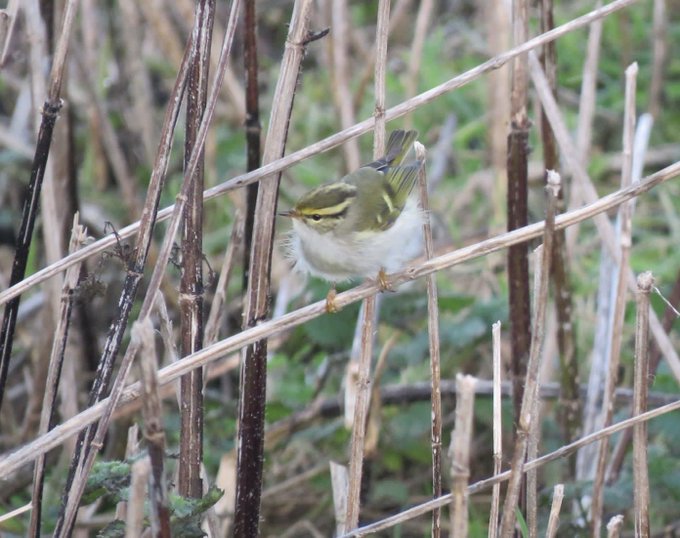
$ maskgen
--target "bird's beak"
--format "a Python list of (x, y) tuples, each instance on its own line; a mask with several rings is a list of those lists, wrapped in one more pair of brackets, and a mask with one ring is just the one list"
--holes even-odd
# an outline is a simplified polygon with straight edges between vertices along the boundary
[(298, 216), (297, 210), (296, 212), (295, 209), (292, 209), (287, 211), (281, 212), (278, 213), (278, 216), (294, 218)]

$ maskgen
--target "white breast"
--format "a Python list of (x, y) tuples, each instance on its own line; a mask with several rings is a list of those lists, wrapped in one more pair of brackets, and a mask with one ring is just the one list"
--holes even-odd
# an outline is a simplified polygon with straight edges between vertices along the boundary
[(394, 272), (404, 267), (406, 263), (420, 254), (422, 250), (422, 213), (415, 198), (410, 197), (397, 221), (387, 230), (377, 233), (357, 233), (349, 237), (339, 237), (332, 232), (320, 234), (297, 220), (293, 220), (293, 228), (288, 243), (288, 256), (295, 261), (295, 269), (333, 282), (339, 282), (358, 277), (374, 278), (382, 268), (389, 273)]

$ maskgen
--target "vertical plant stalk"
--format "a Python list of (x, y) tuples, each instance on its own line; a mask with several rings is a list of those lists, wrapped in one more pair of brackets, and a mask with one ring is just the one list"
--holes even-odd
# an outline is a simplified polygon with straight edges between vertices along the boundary
[[(376, 295), (371, 295), (364, 300), (359, 316), (357, 329), (361, 328), (361, 343), (358, 363), (356, 365), (356, 393), (350, 451), (348, 476), (349, 480), (347, 499), (347, 511), (345, 519), (345, 531), (357, 528), (359, 523), (361, 488), (363, 470), (364, 446), (371, 389), (370, 390), (371, 379), (370, 372), (378, 299)], [(375, 159), (384, 155), (386, 134), (385, 103), (385, 79), (389, 30), (389, 22), (390, 0), (380, 0), (378, 4), (378, 14), (376, 32), (376, 57), (374, 86), (375, 100), (374, 117), (375, 123), (373, 153)]]
[[(41, 111), (42, 118), (38, 134), (28, 187), (19, 231), (16, 241), (16, 248), (9, 283), (10, 287), (24, 279), (36, 219), (38, 215), (41, 190), (49, 156), (55, 124), (63, 104), (60, 98), (61, 89), (70, 36), (77, 9), (77, 0), (69, 0), (65, 9), (64, 20), (54, 56), (46, 99)], [(12, 349), (20, 299), (19, 295), (5, 305), (0, 333), (0, 407), (2, 406)]]
[[(507, 169), (508, 119), (511, 115), (510, 99), (511, 91), (510, 71), (508, 66), (504, 66), (489, 73), (488, 78), (486, 102), (488, 109), (487, 138), (489, 150), (489, 159), (493, 174), (493, 188), (491, 199), (493, 213), (491, 219), (495, 228), (500, 229), (506, 220), (507, 194)], [(487, 44), (490, 55), (497, 55), (510, 48), (511, 36), (511, 22), (510, 3), (505, 0), (490, 0), (484, 3), (484, 18)]]
[(648, 109), (654, 118), (658, 118), (661, 112), (663, 86), (666, 67), (666, 61), (668, 52), (667, 35), (668, 17), (667, 15), (666, 0), (654, 0), (653, 19), (653, 63), (651, 80), (649, 92), (649, 102)]
[[(628, 202), (619, 208), (620, 240), (620, 251), (617, 275), (614, 310), (610, 323), (611, 343), (609, 347), (608, 370), (603, 393), (600, 427), (610, 426), (613, 415), (614, 395), (618, 374), (622, 341), (622, 332), (625, 312), (627, 289), (626, 271), (628, 267), (632, 237), (632, 204)], [(621, 177), (621, 188), (627, 188), (632, 183), (633, 158), (633, 145), (636, 117), (635, 104), (637, 64), (633, 64), (626, 69), (626, 78), (623, 141), (623, 165)], [(605, 437), (599, 444), (596, 472), (594, 477), (591, 510), (591, 528), (593, 535), (599, 535), (601, 530), (605, 474), (609, 453), (609, 438)]]
[(559, 517), (564, 496), (564, 484), (556, 484), (553, 491), (553, 496), (546, 533), (546, 538), (555, 538), (559, 527)]
[[(637, 314), (636, 318), (633, 417), (646, 412), (647, 404), (649, 363), (649, 318), (650, 306), (649, 295), (654, 283), (652, 273), (648, 271), (639, 275), (637, 279), (638, 291), (636, 301)], [(649, 480), (647, 462), (647, 422), (638, 422), (633, 427), (633, 467), (635, 519), (635, 536), (642, 538), (649, 538), (650, 534), (649, 508), (650, 502)]]
[(609, 521), (607, 525), (607, 538), (619, 538), (623, 524), (624, 519), (622, 515), (617, 515), (612, 517)]
[[(204, 152), (202, 147), (195, 167), (182, 218), (182, 261), (180, 291), (181, 356), (187, 356), (203, 348), (204, 332), (203, 305), (204, 294), (202, 264), (203, 260), (203, 214)], [(202, 496), (203, 490), (200, 473), (203, 451), (203, 368), (197, 368), (180, 379), (180, 439), (178, 473), (178, 490), (181, 496), (198, 498)], [(185, 159), (186, 166), (195, 147), (198, 131), (206, 106), (212, 35), (215, 12), (215, 0), (198, 0), (196, 6), (194, 31), (197, 45), (191, 58), (187, 84)]]
[(504, 505), (500, 536), (505, 537), (511, 536), (515, 525), (515, 511), (519, 499), (529, 434), (532, 420), (539, 420), (534, 414), (534, 405), (538, 392), (538, 376), (543, 335), (548, 296), (548, 285), (554, 240), (556, 200), (560, 186), (560, 175), (553, 171), (549, 171), (545, 190), (547, 196), (545, 226), (543, 241), (541, 267), (536, 272), (536, 277), (540, 279), (537, 287), (539, 291), (535, 300), (536, 310), (534, 316), (534, 327), (520, 414), (518, 418), (517, 430), (511, 468), (511, 475), (508, 483)]
[(469, 525), (468, 516), (468, 486), (470, 474), (470, 453), (474, 419), (474, 408), (476, 379), (472, 376), (457, 374), (456, 379), (456, 399), (455, 426), (452, 436), (450, 449), (452, 490), (451, 515), (451, 536), (467, 537)]
[[(244, 31), (244, 64), (246, 79), (246, 91), (245, 98), (246, 110), (245, 129), (247, 149), (247, 171), (253, 171), (260, 167), (261, 161), (261, 129), (259, 103), (258, 68), (257, 33), (256, 0), (245, 0)], [(259, 182), (246, 186), (246, 211), (244, 236), (243, 265), (244, 269), (243, 280), (243, 290), (247, 289), (252, 241), (252, 235)]]
[[(242, 362), (240, 386), (236, 500), (233, 535), (237, 537), (258, 536), (262, 479), (266, 379), (267, 340), (263, 339), (248, 347)], [(299, 73), (306, 46), (310, 38), (308, 22), (312, 5), (311, 0), (296, 0), (294, 6), (279, 77), (274, 94), (268, 132), (263, 155), (263, 165), (283, 157)], [(274, 179), (263, 183), (258, 189), (244, 321), (244, 328), (253, 327), (266, 318), (269, 310), (271, 256), (273, 247), (275, 216), (280, 178), (280, 174)]]
[(147, 441), (148, 459), (150, 466), (150, 515), (152, 535), (159, 538), (171, 538), (171, 533), (166, 484), (164, 470), (164, 461), (165, 439), (163, 425), (161, 400), (159, 395), (157, 371), (158, 365), (155, 342), (155, 331), (150, 319), (146, 319), (134, 324), (132, 328), (132, 338), (136, 339), (140, 348), (139, 361), (141, 375), (143, 399), (142, 415), (144, 420), (143, 434)]
[[(508, 136), (507, 159), (508, 184), (507, 197), (507, 227), (509, 231), (528, 225), (528, 137), (531, 124), (526, 111), (528, 94), (527, 58), (524, 54), (515, 58), (512, 63), (511, 104), (511, 131)], [(519, 417), (524, 388), (523, 381), (526, 373), (531, 341), (531, 330), (530, 293), (527, 250), (526, 243), (509, 247), (508, 252), (508, 274), (511, 344), (511, 366), (513, 390), (513, 405), (516, 421)], [(528, 0), (516, 0), (513, 4), (513, 42), (515, 46), (527, 40), (528, 34)]]
[[(428, 307), (428, 329), (430, 360), (431, 384), (431, 422), (432, 481), (433, 498), (442, 496), (442, 421), (440, 341), (439, 324), (438, 295), (435, 273), (426, 276)], [(425, 162), (426, 156), (426, 149), (417, 141), (414, 145), (417, 160), (421, 162), (419, 174), (420, 204), (424, 215), (423, 222), (424, 249), (426, 258), (431, 259), (434, 255), (434, 249), (430, 219), (427, 177)], [(441, 533), (441, 513), (440, 509), (434, 509), (432, 516), (432, 534), (433, 538), (439, 537)]]
[[(425, 40), (428, 34), (428, 28), (434, 6), (434, 0), (423, 0), (420, 3), (416, 20), (414, 34), (410, 50), (407, 76), (405, 82), (405, 96), (410, 97), (416, 95), (420, 78), (420, 69)], [(413, 121), (410, 114), (406, 119), (405, 125), (406, 129), (412, 128)]]
[[(61, 307), (50, 357), (39, 426), (37, 434), (39, 436), (52, 429), (61, 373), (74, 300), (74, 293), (77, 287), (81, 264), (76, 264), (68, 269), (64, 277), (61, 300)], [(29, 535), (39, 538), (41, 534), (42, 501), (45, 470), (45, 455), (40, 455), (36, 460), (33, 476), (32, 507)], [(81, 247), (87, 238), (85, 228), (78, 223), (79, 217), (77, 212), (73, 220), (73, 228), (68, 252), (74, 252)]]
[[(355, 123), (355, 117), (349, 81), (351, 70), (348, 64), (349, 55), (348, 53), (349, 45), (347, 41), (351, 34), (350, 23), (348, 19), (349, 12), (346, 0), (332, 0), (331, 5), (331, 11), (332, 29), (330, 43), (332, 54), (332, 64), (333, 96), (340, 121), (341, 128), (346, 129)], [(352, 138), (343, 145), (346, 172), (350, 172), (360, 167), (360, 152), (357, 138)]]
[[(168, 163), (173, 133), (178, 116), (188, 72), (189, 60), (196, 43), (193, 32), (186, 47), (175, 85), (171, 94), (161, 134), (161, 140), (149, 187), (145, 208), (142, 216), (136, 248), (133, 252), (135, 259), (129, 262), (117, 319), (111, 326), (98, 372), (90, 397), (91, 405), (103, 399), (103, 395), (110, 382), (114, 359), (118, 352), (151, 241), (159, 197)], [(139, 347), (131, 342), (122, 360), (101, 418), (80, 433), (63, 496), (63, 505), (55, 529), (55, 536), (68, 536), (71, 532), (78, 506), (84, 490), (87, 477), (97, 453), (101, 446), (114, 410), (124, 390), (126, 378)], [(209, 97), (207, 109), (198, 132), (196, 147), (186, 167), (184, 179), (175, 203), (165, 237), (149, 283), (147, 293), (141, 306), (138, 321), (144, 321), (150, 314), (168, 262), (179, 226), (182, 211), (191, 184), (190, 179), (198, 160), (214, 110), (221, 81), (228, 64), (229, 54), (233, 41), (239, 4), (239, 0), (233, 0), (227, 30), (223, 41), (217, 75)]]
[[(551, 278), (557, 321), (557, 339), (559, 354), (560, 373), (559, 420), (563, 441), (568, 444), (578, 436), (581, 417), (581, 408), (579, 386), (578, 367), (572, 316), (573, 309), (571, 284), (568, 270), (569, 266), (565, 230), (558, 230), (555, 235), (555, 242), (551, 267)], [(559, 161), (556, 140), (546, 113), (541, 109), (541, 135), (545, 170), (559, 170)], [(543, 46), (542, 63), (551, 92), (556, 100), (557, 94), (557, 62), (556, 43), (550, 42)], [(553, 0), (541, 0), (541, 33), (554, 29), (554, 9)], [(574, 455), (568, 459), (569, 475), (573, 478), (575, 471), (576, 459)], [(564, 211), (564, 192), (561, 188), (557, 202), (559, 212)]]
[(348, 479), (348, 471), (346, 466), (330, 461), (331, 482), (332, 486), (334, 510), (336, 525), (336, 535), (340, 536), (346, 533), (347, 529), (345, 527), (347, 508), (347, 496), (349, 488)]
[(151, 468), (149, 457), (147, 456), (133, 463), (131, 471), (131, 479), (128, 505), (125, 529), (125, 536), (128, 538), (141, 538), (144, 526), (144, 508), (147, 495), (147, 486)]
[[(498, 321), (492, 325), (493, 359), (493, 457), (494, 476), (500, 474), (502, 469), (502, 390), (501, 386), (502, 380), (501, 341), (501, 323)], [(489, 519), (489, 525), (488, 538), (497, 538), (498, 534), (500, 499), (500, 483), (494, 483), (492, 490), (492, 498)]]

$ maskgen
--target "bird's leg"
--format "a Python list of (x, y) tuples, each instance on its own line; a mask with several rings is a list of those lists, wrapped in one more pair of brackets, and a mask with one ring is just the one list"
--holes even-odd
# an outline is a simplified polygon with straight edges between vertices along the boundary
[(394, 291), (388, 280), (387, 274), (383, 267), (379, 271), (376, 279), (379, 286), (381, 292), (388, 291)]
[(329, 290), (326, 299), (326, 313), (336, 313), (340, 310), (335, 303), (335, 299), (337, 295), (336, 287), (334, 282)]

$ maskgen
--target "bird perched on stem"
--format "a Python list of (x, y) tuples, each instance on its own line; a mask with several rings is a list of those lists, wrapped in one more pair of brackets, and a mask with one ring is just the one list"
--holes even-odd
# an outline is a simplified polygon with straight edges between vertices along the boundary
[(386, 273), (397, 271), (420, 253), (422, 246), (421, 234), (422, 212), (412, 192), (423, 162), (416, 159), (402, 165), (417, 136), (417, 131), (394, 130), (389, 137), (385, 156), (339, 179), (320, 186), (303, 195), (292, 209), (280, 215), (292, 218), (293, 227), (288, 242), (288, 255), (295, 263), (295, 269), (328, 280), (333, 285), (327, 296), (327, 312), (337, 311), (334, 301), (336, 283), (359, 277), (369, 278), (376, 277), (382, 289), (388, 289)]

